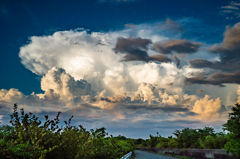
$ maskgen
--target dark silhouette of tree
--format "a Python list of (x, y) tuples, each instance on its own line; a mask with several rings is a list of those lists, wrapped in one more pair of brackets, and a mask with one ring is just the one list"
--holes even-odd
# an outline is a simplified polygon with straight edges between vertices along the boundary
[(240, 103), (236, 103), (235, 106), (232, 107), (231, 111), (233, 112), (229, 113), (229, 118), (227, 122), (223, 125), (223, 129), (224, 131), (226, 130), (230, 132), (227, 136), (228, 137), (228, 141), (225, 145), (224, 147), (226, 150), (231, 152), (236, 155), (240, 158)]

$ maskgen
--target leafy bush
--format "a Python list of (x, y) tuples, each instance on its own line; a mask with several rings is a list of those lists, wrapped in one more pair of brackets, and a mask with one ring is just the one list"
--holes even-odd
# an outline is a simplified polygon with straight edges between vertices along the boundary
[(70, 125), (72, 117), (68, 121), (64, 121), (66, 125), (65, 127), (58, 128), (59, 118), (61, 112), (59, 112), (54, 120), (49, 120), (47, 115), (45, 116), (46, 122), (41, 126), (41, 121), (39, 121), (37, 117), (31, 113), (25, 114), (23, 109), (20, 110), (21, 114), (20, 117), (17, 111), (17, 103), (14, 106), (14, 112), (11, 116), (10, 122), (13, 126), (2, 126), (0, 130), (0, 158), (12, 158), (19, 159), (26, 158), (24, 159), (33, 158), (47, 159), (54, 158), (63, 159), (67, 158), (71, 159), (72, 158), (93, 159), (110, 158), (108, 159), (118, 158), (129, 152), (134, 150), (134, 145), (132, 141), (124, 140), (117, 140), (112, 137), (106, 138), (107, 133), (104, 127), (94, 130), (92, 129), (88, 131), (80, 125), (78, 127)]
[(141, 146), (142, 147), (150, 147), (149, 142), (148, 140), (143, 140)]
[(158, 137), (150, 135), (150, 141), (149, 139), (150, 147), (155, 147), (156, 146), (158, 141)]
[(199, 140), (201, 147), (205, 149), (214, 149), (215, 148), (214, 145), (215, 140), (213, 136), (209, 135), (207, 136), (206, 137), (206, 138), (202, 140)]
[(178, 148), (178, 144), (177, 139), (173, 138), (171, 138), (168, 143), (168, 148)]
[(236, 155), (240, 158), (240, 138), (235, 139), (233, 134), (232, 133), (228, 133), (230, 134), (227, 134), (227, 142), (224, 147), (224, 149), (226, 149), (229, 153), (229, 151)]
[(159, 139), (159, 143), (155, 146), (158, 148), (168, 148), (168, 143), (169, 139), (168, 138), (160, 137)]

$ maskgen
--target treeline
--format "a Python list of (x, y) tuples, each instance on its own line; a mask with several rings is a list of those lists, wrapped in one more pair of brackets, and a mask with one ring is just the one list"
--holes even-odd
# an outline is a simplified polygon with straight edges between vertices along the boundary
[(25, 114), (23, 109), (20, 110), (20, 115), (17, 111), (17, 103), (14, 106), (14, 112), (11, 116), (10, 122), (13, 126), (5, 125), (0, 126), (0, 158), (3, 159), (7, 158), (22, 159), (32, 159), (36, 158), (45, 159), (50, 159), (54, 158), (63, 159), (79, 158), (84, 159), (112, 159), (119, 158), (123, 156), (130, 151), (134, 151), (134, 140), (120, 137), (107, 137), (107, 133), (104, 127), (94, 130), (92, 129), (88, 131), (80, 125), (78, 126), (71, 126), (71, 120), (73, 116), (67, 121), (64, 121), (66, 125), (65, 127), (58, 127), (60, 112), (59, 112), (54, 120), (49, 120), (47, 115), (45, 115), (45, 122), (42, 126), (40, 121), (34, 114), (30, 113)]
[(206, 127), (202, 129), (183, 128), (182, 130), (177, 130), (173, 133), (174, 137), (170, 136), (168, 138), (162, 137), (157, 133), (157, 136), (150, 135), (150, 138), (146, 140), (140, 139), (136, 140), (135, 143), (138, 147), (144, 147), (167, 148), (186, 148), (209, 149), (224, 149), (228, 152), (230, 152), (234, 154), (240, 158), (240, 103), (236, 103), (232, 108), (232, 112), (229, 113), (229, 118), (227, 122), (223, 126), (223, 130), (227, 132), (227, 134), (223, 132), (215, 133), (214, 129), (210, 127)]
[(210, 127), (206, 127), (202, 129), (198, 129), (184, 128), (181, 130), (177, 130), (173, 133), (174, 137), (170, 136), (166, 138), (159, 135), (156, 136), (150, 135), (150, 138), (145, 140), (139, 139), (134, 143), (136, 143), (138, 147), (146, 147), (167, 148), (188, 148), (209, 149), (222, 149), (227, 142), (227, 135), (221, 132), (219, 133), (214, 133), (214, 129)]

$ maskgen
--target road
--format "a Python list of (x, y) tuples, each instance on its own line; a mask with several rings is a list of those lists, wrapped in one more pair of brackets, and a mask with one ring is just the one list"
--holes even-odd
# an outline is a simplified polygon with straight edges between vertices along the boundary
[(134, 159), (177, 159), (172, 157), (161, 155), (160, 155), (144, 151), (136, 150), (135, 149), (135, 153), (136, 155)]

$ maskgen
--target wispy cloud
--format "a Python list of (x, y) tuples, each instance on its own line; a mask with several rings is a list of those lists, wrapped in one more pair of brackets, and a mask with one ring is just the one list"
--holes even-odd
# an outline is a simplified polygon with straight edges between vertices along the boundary
[(234, 1), (230, 2), (230, 4), (226, 6), (221, 6), (220, 9), (221, 9), (220, 13), (225, 15), (226, 17), (227, 15), (226, 19), (240, 18), (240, 13), (239, 9), (240, 3), (237, 2), (237, 1)]
[(161, 29), (165, 30), (174, 31), (183, 32), (185, 31), (182, 24), (176, 21), (171, 20), (173, 19), (167, 18), (165, 22), (160, 24), (158, 27)]
[(239, 3), (235, 1), (236, 2), (232, 1), (231, 4), (232, 5), (236, 6), (240, 6), (240, 3)]
[(239, 8), (238, 7), (229, 5), (230, 6), (222, 6), (221, 9), (226, 9), (235, 10), (239, 10)]

